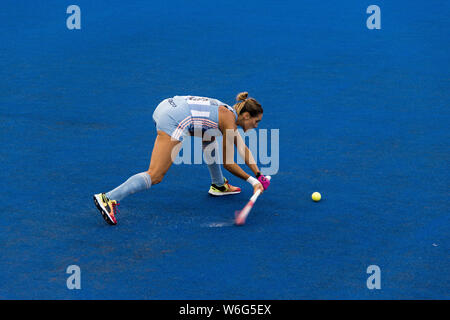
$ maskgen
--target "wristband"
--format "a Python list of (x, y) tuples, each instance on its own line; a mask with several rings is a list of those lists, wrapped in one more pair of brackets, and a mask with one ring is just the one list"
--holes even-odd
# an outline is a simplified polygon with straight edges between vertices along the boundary
[(257, 179), (251, 176), (246, 180), (246, 181), (252, 185), (252, 186), (256, 186), (255, 185), (260, 183)]

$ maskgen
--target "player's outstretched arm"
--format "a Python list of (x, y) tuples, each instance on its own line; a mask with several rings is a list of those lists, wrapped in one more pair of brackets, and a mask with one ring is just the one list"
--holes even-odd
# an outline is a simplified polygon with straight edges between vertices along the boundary
[(241, 179), (246, 180), (250, 177), (239, 165), (234, 162), (234, 149), (236, 137), (236, 133), (238, 136), (239, 134), (236, 129), (231, 128), (227, 128), (222, 132), (223, 136), (223, 167), (234, 175), (241, 178)]
[(235, 140), (236, 149), (237, 149), (239, 154), (246, 164), (252, 171), (256, 176), (259, 172), (259, 169), (253, 156), (251, 152), (246, 145), (244, 141), (238, 131), (236, 131), (237, 135), (236, 139)]
[[(236, 126), (234, 116), (231, 112), (225, 111), (221, 116), (222, 120), (220, 124), (221, 129), (223, 137), (223, 165), (225, 169), (234, 175), (243, 179), (250, 183), (253, 187), (255, 192), (259, 190), (262, 192), (264, 191), (262, 184), (256, 179), (245, 172), (239, 165), (234, 162), (234, 147), (237, 146), (238, 137), (242, 140)], [(251, 154), (247, 147), (248, 152), (247, 157), (248, 162), (250, 163), (250, 158)], [(252, 170), (254, 169), (258, 171), (255, 163)], [(245, 156), (245, 148), (244, 150), (244, 158)]]

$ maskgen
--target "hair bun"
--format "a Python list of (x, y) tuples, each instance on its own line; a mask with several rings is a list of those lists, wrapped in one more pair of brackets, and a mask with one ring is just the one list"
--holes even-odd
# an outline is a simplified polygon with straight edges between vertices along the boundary
[(242, 101), (246, 100), (248, 96), (248, 92), (242, 92), (238, 94), (236, 98), (236, 101)]

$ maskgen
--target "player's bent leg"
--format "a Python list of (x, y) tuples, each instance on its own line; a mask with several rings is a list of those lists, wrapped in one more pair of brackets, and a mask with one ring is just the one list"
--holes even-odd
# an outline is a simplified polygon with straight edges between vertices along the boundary
[(152, 185), (160, 183), (172, 164), (179, 152), (181, 147), (181, 142), (174, 139), (166, 133), (162, 131), (158, 131), (158, 134), (154, 146), (148, 171), (147, 172), (151, 177)]
[(159, 131), (153, 149), (150, 167), (148, 171), (139, 173), (132, 176), (126, 181), (116, 188), (106, 193), (102, 193), (94, 195), (94, 203), (107, 223), (113, 225), (117, 224), (116, 216), (116, 207), (120, 204), (117, 202), (129, 195), (144, 190), (149, 189), (152, 185), (160, 182), (172, 163), (171, 152), (180, 144), (180, 141), (173, 141), (170, 136), (162, 132)]

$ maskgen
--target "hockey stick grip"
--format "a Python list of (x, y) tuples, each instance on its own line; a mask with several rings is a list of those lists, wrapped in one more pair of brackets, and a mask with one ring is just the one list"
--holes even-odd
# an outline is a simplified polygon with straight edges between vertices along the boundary
[[(261, 191), (259, 190), (257, 190), (254, 195), (250, 198), (250, 201), (255, 202), (261, 193)], [(271, 179), (271, 176), (266, 176), (266, 180), (267, 178), (270, 182)]]

